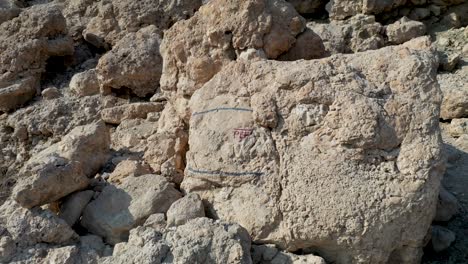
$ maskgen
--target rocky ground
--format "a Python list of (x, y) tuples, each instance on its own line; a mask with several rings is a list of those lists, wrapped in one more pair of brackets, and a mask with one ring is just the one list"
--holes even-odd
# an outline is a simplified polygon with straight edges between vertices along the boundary
[(0, 0), (0, 263), (62, 263), (71, 264), (114, 263), (250, 263), (260, 264), (339, 263), (468, 263), (468, 0), (161, 0), (72, 0)]

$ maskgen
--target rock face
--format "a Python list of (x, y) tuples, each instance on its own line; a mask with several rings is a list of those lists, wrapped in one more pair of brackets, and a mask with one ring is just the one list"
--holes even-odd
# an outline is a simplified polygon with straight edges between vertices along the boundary
[(162, 111), (164, 107), (164, 103), (136, 103), (132, 104), (128, 104), (120, 106), (117, 106), (110, 108), (103, 109), (101, 113), (102, 118), (106, 123), (115, 124), (120, 124), (124, 120), (140, 118), (145, 119), (149, 113), (154, 112), (158, 112)]
[(48, 210), (43, 210), (40, 208), (36, 208), (29, 210), (21, 207), (16, 203), (12, 201), (6, 201), (1, 208), (0, 222), (4, 228), (6, 228), (12, 239), (16, 242), (19, 247), (30, 246), (40, 243), (60, 244), (70, 242), (78, 237), (76, 234), (67, 223)]
[(291, 253), (279, 251), (274, 245), (252, 245), (252, 259), (254, 264), (316, 264), (326, 264), (325, 260), (321, 257), (315, 256), (312, 254), (296, 255)]
[(377, 49), (384, 46), (383, 28), (381, 24), (375, 21), (375, 17), (366, 15), (357, 15), (345, 21), (332, 21), (328, 24), (313, 22), (308, 23), (307, 27), (317, 33), (323, 41), (326, 51), (332, 54), (343, 53), (350, 53)]
[(190, 19), (178, 22), (165, 33), (161, 48), (161, 53), (163, 57), (163, 72), (160, 83), (163, 90), (177, 93), (183, 95), (190, 95), (202, 85), (213, 77), (220, 70), (222, 66), (235, 59), (238, 53), (243, 50), (250, 49), (263, 50), (267, 58), (274, 59), (290, 49), (296, 41), (296, 36), (304, 30), (305, 21), (289, 4), (280, 0), (263, 0), (247, 1), (225, 0), (212, 0), (200, 8), (198, 12)]
[(106, 47), (115, 45), (119, 40), (129, 33), (135, 32), (146, 26), (155, 25), (161, 32), (180, 20), (185, 19), (192, 16), (195, 11), (201, 6), (202, 0), (162, 0), (152, 1), (148, 0), (135, 2), (134, 1), (122, 0), (114, 1), (106, 0), (98, 3), (96, 8), (97, 15), (90, 20), (83, 32), (84, 38), (89, 42), (98, 47)]
[(78, 73), (74, 75), (70, 82), (70, 88), (78, 97), (89, 96), (94, 95), (99, 93), (99, 84), (97, 78), (96, 70), (95, 69), (91, 69), (83, 72)]
[(400, 44), (415, 38), (423, 35), (426, 33), (426, 29), (425, 25), (421, 22), (411, 20), (405, 17), (403, 17), (398, 21), (392, 24), (387, 26), (386, 33), (390, 42), (396, 44)]
[(189, 221), (189, 220), (205, 216), (204, 207), (199, 195), (191, 193), (186, 196), (180, 199), (173, 203), (167, 212), (167, 222), (168, 226), (173, 226), (182, 225)]
[(458, 70), (453, 74), (439, 74), (437, 77), (444, 95), (444, 99), (442, 103), (441, 110), (441, 118), (448, 119), (468, 117), (468, 100), (465, 98), (468, 98), (468, 67), (464, 67)]
[(88, 176), (93, 176), (109, 158), (110, 134), (102, 121), (97, 123), (84, 126), (76, 127), (59, 142), (42, 151), (28, 161), (20, 173), (22, 173), (30, 176), (24, 178), (15, 188), (14, 194), (15, 200), (23, 206), (29, 208), (34, 206), (41, 205), (55, 201), (75, 191), (85, 188), (89, 183)]
[(128, 177), (124, 179), (121, 185), (116, 186), (110, 185), (106, 186), (96, 200), (92, 201), (84, 210), (81, 224), (91, 232), (97, 235), (104, 237), (108, 243), (113, 244), (127, 240), (129, 230), (138, 225), (143, 224), (147, 217), (156, 213), (166, 213), (173, 202), (182, 197), (178, 191), (160, 175), (155, 175), (149, 174), (137, 177)]
[(407, 0), (390, 0), (386, 1), (374, 0), (331, 0), (327, 5), (327, 9), (329, 13), (330, 18), (339, 20), (347, 18), (353, 16), (357, 14), (377, 14), (389, 11), (399, 6), (406, 4)]
[(188, 222), (187, 224), (168, 230), (162, 234), (149, 227), (140, 227), (136, 228), (131, 231), (128, 243), (116, 244), (112, 258), (105, 259), (104, 263), (129, 263), (129, 262), (146, 264), (155, 263), (198, 263), (215, 264), (219, 263), (234, 264), (248, 264), (252, 263), (249, 250), (250, 246), (250, 239), (245, 229), (236, 224), (230, 224), (223, 222), (218, 222), (205, 218), (199, 218)]
[(60, 208), (59, 217), (63, 219), (72, 227), (79, 219), (83, 210), (92, 198), (95, 193), (91, 190), (87, 190), (85, 191), (79, 192), (71, 194), (70, 196), (66, 198)]
[(36, 89), (42, 73), (45, 69), (47, 59), (51, 56), (61, 56), (73, 54), (73, 44), (70, 38), (65, 36), (67, 32), (65, 20), (58, 8), (50, 5), (36, 5), (26, 9), (16, 17), (0, 24), (0, 71), (0, 111), (4, 112), (17, 108), (31, 99), (36, 93)]
[(354, 55), (341, 55), (319, 60), (287, 63), (271, 61), (239, 61), (228, 65), (193, 95), (189, 105), (191, 112), (187, 164), (182, 189), (200, 194), (210, 214), (225, 220), (239, 223), (247, 229), (255, 242), (269, 241), (289, 250), (308, 249), (338, 263), (405, 261), (416, 263), (421, 258), (423, 241), (435, 212), (443, 164), (438, 118), (439, 106), (442, 99), (436, 79), (437, 60), (427, 38), (420, 38), (402, 45)]
[(134, 33), (130, 33), (117, 42), (111, 51), (105, 54), (99, 61), (97, 68), (98, 77), (101, 89), (105, 93), (109, 93), (111, 88), (118, 89), (125, 87), (129, 89), (138, 96), (143, 97), (154, 94), (157, 88), (162, 69), (162, 59), (159, 53), (159, 48), (160, 38), (157, 27), (153, 26), (149, 26)]

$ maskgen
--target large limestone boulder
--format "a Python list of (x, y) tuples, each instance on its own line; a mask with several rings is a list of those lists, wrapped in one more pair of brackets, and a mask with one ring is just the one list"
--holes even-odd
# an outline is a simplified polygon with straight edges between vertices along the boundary
[(138, 227), (130, 231), (130, 235), (128, 243), (120, 243), (115, 246), (113, 256), (110, 258), (105, 259), (103, 263), (116, 263), (121, 264), (130, 262), (135, 263), (147, 264), (154, 263), (175, 263), (179, 264), (188, 263), (197, 263), (216, 264), (220, 263), (233, 264), (251, 264), (250, 251), (250, 239), (248, 234), (245, 229), (236, 224), (231, 224), (224, 222), (216, 222), (207, 218), (199, 218), (188, 222), (187, 224), (167, 230), (162, 234), (149, 227)]
[(158, 87), (159, 79), (161, 75), (162, 67), (162, 59), (159, 52), (160, 37), (158, 32), (158, 28), (154, 26), (148, 26), (134, 33), (130, 33), (117, 42), (111, 51), (105, 54), (99, 61), (97, 68), (98, 79), (101, 87), (101, 91), (105, 93), (110, 93), (111, 89), (127, 88), (140, 97), (144, 97), (148, 95), (153, 95)]
[(103, 121), (89, 125), (76, 127), (59, 142), (45, 149), (31, 158), (25, 165), (20, 172), (21, 174), (27, 176), (22, 178), (13, 191), (15, 200), (23, 206), (29, 208), (34, 206), (41, 205), (55, 201), (75, 191), (85, 188), (89, 183), (88, 177), (93, 176), (109, 158), (109, 154), (110, 137), (109, 132)]
[(165, 33), (161, 48), (161, 53), (163, 57), (163, 73), (161, 77), (161, 88), (166, 91), (176, 92), (182, 95), (190, 95), (213, 77), (227, 63), (236, 59), (240, 52), (249, 49), (262, 50), (267, 58), (274, 59), (290, 49), (296, 41), (296, 36), (305, 29), (305, 21), (290, 4), (281, 0), (262, 0), (248, 1), (226, 0), (213, 0), (201, 7), (197, 13), (190, 19), (178, 22)]
[(422, 254), (424, 238), (434, 217), (443, 165), (438, 117), (442, 98), (436, 79), (437, 60), (427, 38), (420, 38), (402, 45), (354, 55), (340, 55), (320, 60), (291, 62), (263, 61), (239, 61), (228, 65), (193, 95), (189, 104), (191, 112), (187, 164), (181, 188), (188, 192), (198, 193), (205, 202), (207, 213), (223, 220), (237, 222), (247, 229), (255, 242), (268, 241), (290, 251), (302, 249), (320, 253), (325, 258), (338, 263), (385, 263), (389, 261), (417, 263)]
[(45, 71), (46, 61), (51, 56), (61, 56), (73, 54), (73, 44), (70, 38), (66, 36), (67, 31), (65, 19), (58, 8), (52, 5), (35, 5), (21, 12), (17, 17), (0, 24), (0, 71), (0, 112), (8, 111), (16, 108), (27, 102), (35, 95), (37, 86), (39, 84), (41, 73)]
[(122, 180), (122, 184), (117, 186), (111, 185), (106, 186), (96, 200), (92, 201), (85, 209), (80, 223), (91, 232), (97, 235), (104, 237), (108, 243), (115, 244), (124, 241), (128, 238), (129, 230), (138, 225), (142, 225), (146, 219), (152, 214), (159, 213), (166, 213), (172, 203), (182, 197), (181, 193), (175, 189), (173, 185), (166, 181), (165, 178), (159, 175), (148, 174), (137, 177), (128, 177)]
[(44, 210), (39, 207), (34, 208), (30, 210), (21, 207), (20, 205), (13, 201), (6, 201), (0, 208), (0, 224), (7, 230), (11, 237), (16, 243), (18, 247), (32, 246), (38, 243), (60, 244), (69, 243), (78, 238), (77, 234), (73, 230), (66, 222), (58, 217), (50, 211)]
[(80, 8), (68, 5), (66, 10), (76, 10), (75, 13), (70, 12), (70, 18), (79, 19), (83, 19), (82, 16), (75, 15), (79, 11), (93, 17), (88, 21), (81, 22), (87, 27), (83, 30), (83, 35), (86, 40), (97, 47), (104, 47), (113, 46), (128, 33), (135, 32), (142, 28), (150, 25), (154, 25), (158, 28), (160, 32), (171, 27), (176, 22), (191, 17), (198, 9), (202, 5), (202, 0), (159, 0), (155, 1), (149, 0), (140, 1), (118, 0), (105, 0), (93, 5), (92, 1), (86, 0), (77, 2), (91, 2), (86, 4), (82, 4)]

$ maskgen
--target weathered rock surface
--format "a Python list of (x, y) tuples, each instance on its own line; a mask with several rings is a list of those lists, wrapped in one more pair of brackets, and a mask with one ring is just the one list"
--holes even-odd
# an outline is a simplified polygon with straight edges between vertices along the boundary
[(41, 205), (55, 201), (75, 191), (85, 188), (89, 183), (88, 176), (93, 176), (108, 159), (109, 155), (110, 135), (103, 121), (89, 125), (76, 127), (59, 142), (40, 152), (28, 161), (20, 172), (28, 177), (22, 178), (15, 188), (14, 194), (15, 200), (25, 207), (30, 208), (34, 206)]
[(199, 218), (190, 221), (184, 225), (169, 229), (162, 234), (149, 227), (138, 227), (130, 231), (130, 235), (128, 243), (121, 243), (116, 245), (112, 257), (105, 259), (104, 263), (129, 263), (129, 262), (146, 264), (147, 263), (175, 263), (179, 264), (188, 263), (198, 263), (215, 264), (219, 263), (236, 264), (248, 264), (252, 263), (250, 256), (250, 239), (245, 229), (236, 224), (229, 224), (225, 222), (216, 222), (207, 218)]
[(164, 103), (155, 103), (149, 102), (147, 103), (135, 103), (103, 109), (101, 112), (101, 116), (103, 120), (107, 123), (112, 124), (120, 124), (123, 120), (134, 119), (139, 118), (146, 119), (148, 114), (152, 112), (161, 112), (164, 107)]
[(166, 213), (172, 203), (183, 196), (163, 177), (159, 175), (149, 174), (137, 177), (128, 177), (122, 180), (122, 184), (117, 186), (111, 185), (106, 186), (96, 200), (92, 201), (85, 209), (80, 223), (91, 232), (105, 238), (107, 243), (114, 244), (124, 241), (128, 238), (128, 231), (138, 225), (143, 224), (147, 217), (156, 213)]
[(151, 172), (151, 170), (149, 166), (138, 161), (132, 160), (124, 160), (117, 164), (116, 168), (114, 170), (110, 175), (109, 177), (109, 181), (119, 183), (117, 182), (121, 182), (124, 178), (129, 177), (137, 177), (143, 175), (152, 173)]
[(175, 92), (181, 95), (190, 95), (208, 81), (229, 62), (234, 60), (239, 52), (250, 48), (264, 51), (267, 58), (274, 59), (290, 49), (296, 41), (296, 36), (305, 29), (305, 21), (288, 3), (278, 0), (239, 1), (231, 0), (213, 0), (201, 7), (197, 13), (190, 19), (178, 22), (165, 33), (161, 48), (161, 53), (163, 57), (163, 73), (161, 77), (161, 88), (166, 91)]
[(252, 245), (252, 259), (254, 264), (316, 264), (324, 264), (326, 263), (324, 259), (320, 257), (316, 256), (312, 254), (296, 255), (291, 253), (279, 251), (274, 245)]
[(100, 88), (99, 90), (99, 85), (97, 77), (97, 74), (95, 69), (91, 69), (86, 71), (75, 74), (72, 78), (69, 85), (72, 92), (79, 96), (79, 97), (95, 95), (95, 94), (99, 94)]
[(182, 225), (189, 221), (189, 220), (205, 216), (204, 207), (199, 195), (194, 193), (190, 193), (173, 203), (167, 212), (167, 222), (168, 226), (175, 226)]
[(350, 53), (377, 49), (384, 46), (383, 28), (381, 24), (375, 21), (375, 16), (357, 15), (345, 21), (332, 21), (328, 24), (313, 22), (308, 23), (307, 27), (311, 29), (320, 36), (323, 41), (326, 51), (332, 54), (343, 53)]
[(38, 243), (60, 244), (70, 242), (74, 240), (78, 237), (68, 224), (63, 220), (59, 218), (53, 213), (47, 210), (42, 210), (41, 208), (37, 207), (30, 210), (23, 208), (13, 201), (7, 201), (1, 206), (0, 217), (1, 226), (6, 228), (11, 237), (16, 243), (18, 247), (32, 246)]
[(52, 5), (36, 5), (26, 9), (16, 17), (0, 24), (0, 71), (0, 111), (8, 111), (16, 108), (27, 102), (36, 94), (36, 90), (40, 80), (41, 74), (45, 71), (46, 61), (51, 56), (62, 56), (73, 53), (73, 45), (71, 39), (65, 36), (67, 32), (65, 19), (57, 8)]
[(130, 33), (117, 42), (113, 49), (104, 55), (99, 61), (97, 68), (98, 77), (102, 92), (106, 94), (112, 89), (120, 89), (124, 87), (129, 89), (138, 96), (143, 97), (154, 94), (158, 86), (162, 68), (162, 59), (159, 52), (160, 37), (158, 32), (158, 28), (154, 26), (148, 26), (134, 33)]
[(426, 32), (426, 27), (422, 22), (416, 21), (411, 20), (405, 17), (404, 17), (392, 24), (391, 24), (386, 27), (386, 34), (390, 42), (396, 44), (400, 44), (420, 36), (424, 35)]
[(440, 180), (444, 167), (442, 156), (438, 116), (441, 95), (436, 79), (437, 60), (427, 38), (420, 38), (402, 45), (346, 56), (341, 55), (319, 60), (287, 63), (272, 61), (238, 61), (227, 66), (192, 96), (189, 104), (191, 112), (187, 164), (182, 189), (200, 194), (210, 214), (224, 220), (237, 222), (246, 228), (256, 242), (269, 241), (289, 250), (308, 249), (319, 253), (327, 259), (340, 263), (361, 262), (383, 263), (401, 260), (416, 263), (420, 259), (425, 236), (435, 213)]
[(441, 118), (446, 119), (450, 119), (468, 117), (468, 66), (464, 66), (453, 74), (439, 74), (437, 77), (439, 84), (440, 82), (441, 89), (444, 95), (444, 99), (442, 103), (441, 110)]
[(321, 58), (326, 57), (329, 55), (324, 46), (321, 38), (315, 33), (310, 29), (308, 27), (304, 32), (297, 36), (296, 42), (294, 44), (287, 52), (278, 57), (279, 60), (289, 61), (293, 61), (303, 59), (308, 60)]
[(59, 217), (63, 219), (72, 227), (79, 219), (83, 210), (93, 197), (94, 193), (92, 190), (87, 190), (85, 191), (77, 192), (72, 194), (66, 198), (60, 208)]
[(168, 28), (176, 22), (191, 17), (196, 10), (201, 6), (202, 0), (162, 0), (152, 1), (146, 0), (137, 2), (125, 0), (112, 1), (107, 0), (105, 1), (100, 1), (97, 5), (96, 11), (92, 9), (86, 11), (91, 11), (90, 15), (97, 13), (86, 25), (86, 29), (83, 31), (83, 35), (86, 40), (97, 47), (106, 47), (111, 44), (113, 46), (122, 38), (129, 33), (135, 32), (146, 26), (153, 25), (157, 27), (160, 32)]
[(19, 1), (13, 0), (3, 0), (1, 1), (0, 2), (0, 24), (15, 17), (19, 15), (21, 11), (21, 7), (20, 9), (21, 4)]
[(377, 14), (390, 11), (395, 8), (402, 5), (406, 4), (407, 0), (391, 0), (387, 1), (373, 0), (331, 0), (327, 5), (327, 11), (329, 12), (330, 18), (339, 20), (343, 19), (359, 14)]

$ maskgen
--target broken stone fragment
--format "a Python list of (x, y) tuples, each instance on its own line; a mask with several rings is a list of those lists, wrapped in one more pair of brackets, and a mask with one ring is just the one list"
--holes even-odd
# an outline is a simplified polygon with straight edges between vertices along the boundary
[(205, 216), (204, 207), (199, 195), (194, 193), (190, 193), (173, 203), (167, 212), (167, 226), (175, 226), (182, 225), (189, 221), (189, 220)]
[(422, 22), (411, 20), (405, 17), (404, 17), (394, 23), (387, 26), (386, 29), (386, 34), (388, 38), (388, 41), (394, 44), (400, 44), (420, 36), (424, 35), (426, 32), (426, 27)]
[(114, 182), (116, 183), (121, 182), (124, 178), (129, 177), (137, 177), (141, 175), (149, 174), (152, 172), (151, 171), (150, 167), (146, 164), (142, 164), (141, 162), (133, 160), (124, 160), (120, 162), (119, 162), (113, 172), (110, 174), (109, 179), (110, 182)]
[(97, 77), (96, 70), (95, 69), (91, 69), (86, 71), (75, 74), (72, 78), (69, 85), (72, 92), (79, 96), (79, 97), (95, 95), (95, 94), (99, 94), (100, 88), (99, 90), (99, 85)]
[(442, 186), (441, 185), (440, 190), (439, 197), (437, 207), (436, 214), (434, 218), (434, 221), (441, 221), (445, 222), (450, 220), (454, 215), (458, 213), (459, 206), (458, 201), (454, 195), (452, 194)]
[(143, 223), (151, 214), (160, 213), (166, 213), (172, 203), (182, 197), (181, 193), (175, 189), (173, 185), (166, 181), (165, 178), (159, 175), (148, 174), (137, 177), (128, 177), (123, 179), (121, 184), (117, 186), (111, 185), (106, 186), (98, 197), (86, 206), (82, 216), (81, 223), (86, 229), (95, 234), (105, 238), (107, 243), (114, 245), (127, 239), (129, 230)]
[(141, 103), (134, 103), (117, 106), (110, 108), (103, 109), (101, 112), (101, 117), (106, 123), (119, 125), (123, 120), (142, 118), (140, 119), (145, 119), (149, 113), (162, 111), (164, 107), (164, 103), (143, 102)]

